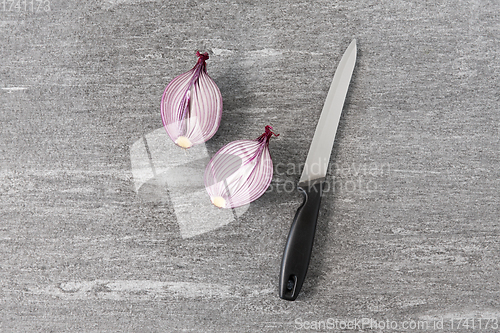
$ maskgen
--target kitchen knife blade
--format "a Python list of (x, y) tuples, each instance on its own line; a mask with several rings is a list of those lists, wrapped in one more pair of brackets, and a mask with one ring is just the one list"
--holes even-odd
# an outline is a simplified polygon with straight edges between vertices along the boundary
[(345, 99), (352, 75), (356, 60), (357, 47), (355, 38), (347, 48), (337, 68), (318, 122), (298, 185), (298, 189), (304, 196), (303, 202), (296, 212), (286, 243), (282, 260), (280, 275), (280, 298), (287, 300), (295, 300), (301, 290), (308, 268), (311, 255), (322, 193), (332, 149)]

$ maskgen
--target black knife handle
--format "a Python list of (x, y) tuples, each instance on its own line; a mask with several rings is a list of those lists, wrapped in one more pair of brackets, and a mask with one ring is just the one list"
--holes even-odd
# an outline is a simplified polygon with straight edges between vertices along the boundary
[(298, 295), (305, 279), (311, 255), (323, 188), (324, 181), (320, 180), (305, 186), (299, 186), (298, 189), (304, 194), (304, 201), (297, 211), (289, 233), (282, 260), (280, 276), (280, 297), (283, 299), (293, 301)]

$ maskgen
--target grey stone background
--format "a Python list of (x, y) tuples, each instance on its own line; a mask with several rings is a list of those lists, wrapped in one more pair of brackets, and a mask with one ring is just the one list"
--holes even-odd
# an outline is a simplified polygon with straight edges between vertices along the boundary
[[(288, 332), (301, 330), (300, 322), (309, 321), (308, 328), (330, 318), (348, 321), (364, 318), (401, 324), (413, 320), (429, 323), (444, 320), (442, 332), (470, 331), (451, 326), (451, 319), (499, 319), (499, 115), (500, 3), (498, 1), (141, 1), (141, 0), (35, 1), (34, 8), (15, 2), (0, 3), (1, 211), (0, 211), (0, 330), (3, 332)], [(136, 192), (131, 171), (130, 146), (161, 127), (160, 100), (164, 88), (173, 77), (190, 69), (196, 63), (195, 50), (209, 51), (208, 72), (218, 84), (224, 99), (224, 113), (219, 133), (205, 145), (210, 156), (227, 142), (260, 136), (265, 125), (272, 125), (280, 135), (270, 145), (276, 169), (271, 189), (232, 222), (194, 237), (182, 238), (166, 184), (157, 183)], [(303, 162), (339, 58), (354, 37), (358, 42), (358, 58), (332, 154), (330, 180), (336, 190), (325, 194), (309, 273), (301, 295), (294, 303), (278, 299), (278, 275), (281, 255), (293, 216), (302, 198), (291, 187), (301, 174), (298, 165)], [(412, 331), (399, 328), (384, 330), (379, 326), (364, 331)], [(316, 331), (339, 331), (321, 325)]]

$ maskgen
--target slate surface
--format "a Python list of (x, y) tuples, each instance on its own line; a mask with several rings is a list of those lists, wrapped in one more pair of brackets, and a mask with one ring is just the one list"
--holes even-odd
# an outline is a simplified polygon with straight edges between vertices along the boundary
[[(341, 331), (340, 323), (366, 319), (360, 331), (470, 331), (456, 320), (464, 317), (480, 331), (490, 332), (500, 317), (499, 290), (499, 177), (500, 3), (496, 1), (255, 1), (172, 1), (110, 0), (79, 2), (45, 1), (0, 3), (1, 198), (0, 221), (0, 330), (4, 332), (245, 332)], [(167, 186), (173, 174), (157, 174), (137, 191), (134, 177), (133, 160), (132, 146), (140, 145), (152, 162), (151, 134), (162, 127), (158, 104), (167, 82), (195, 65), (195, 50), (209, 51), (208, 72), (220, 87), (224, 100), (224, 114), (219, 132), (206, 145), (205, 159), (231, 140), (256, 138), (268, 123), (281, 135), (270, 143), (276, 171), (269, 192), (233, 217), (213, 218), (197, 229), (180, 225), (184, 212), (194, 212), (193, 219), (206, 216), (188, 195), (201, 188), (188, 187), (181, 201), (179, 188)], [(324, 196), (310, 270), (301, 295), (293, 303), (278, 298), (278, 275), (282, 252), (293, 215), (302, 198), (293, 190), (338, 60), (353, 37), (358, 40), (358, 58), (332, 155), (329, 179), (333, 189)], [(197, 163), (192, 172), (203, 170)]]

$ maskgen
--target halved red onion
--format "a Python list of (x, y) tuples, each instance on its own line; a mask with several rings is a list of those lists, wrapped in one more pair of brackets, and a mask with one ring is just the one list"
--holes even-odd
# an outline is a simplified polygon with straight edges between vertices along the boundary
[(205, 171), (204, 178), (205, 186), (212, 202), (216, 206), (222, 208), (233, 208), (245, 205), (255, 200), (265, 193), (270, 184), (273, 174), (273, 165), (269, 149), (269, 141), (272, 135), (279, 136), (272, 132), (272, 126), (266, 126), (263, 134), (254, 140), (242, 140), (234, 141), (224, 146), (216, 153), (208, 164)]
[(175, 144), (183, 148), (189, 148), (194, 145), (205, 142), (211, 138), (218, 130), (222, 114), (222, 97), (219, 89), (216, 84), (208, 75), (206, 69), (206, 60), (209, 58), (208, 53), (202, 53), (197, 52), (198, 60), (196, 65), (189, 71), (174, 78), (168, 85), (163, 94), (161, 104), (161, 114), (163, 124), (168, 134)]

